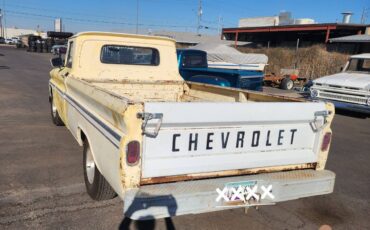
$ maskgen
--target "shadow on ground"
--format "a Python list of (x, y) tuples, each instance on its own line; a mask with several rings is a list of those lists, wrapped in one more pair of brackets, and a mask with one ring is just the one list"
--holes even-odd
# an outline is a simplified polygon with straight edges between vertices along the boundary
[(347, 110), (339, 109), (336, 108), (336, 113), (342, 115), (355, 118), (365, 119), (370, 118), (370, 114), (361, 113)]
[[(147, 220), (139, 220), (135, 221), (125, 217), (122, 221), (119, 227), (119, 230), (126, 230), (130, 229), (130, 226), (133, 225), (134, 227), (134, 229), (143, 230), (154, 230), (156, 225), (156, 221), (155, 219)], [(167, 230), (175, 230), (175, 227), (173, 222), (171, 218), (165, 218), (164, 221), (165, 221), (165, 225)]]
[(119, 227), (120, 230), (124, 230), (129, 229), (132, 224), (134, 224), (135, 228), (141, 230), (141, 229), (150, 230), (155, 229), (156, 221), (154, 216), (148, 211), (146, 215), (138, 217), (138, 220), (133, 220), (127, 217), (128, 216), (130, 217), (135, 216), (135, 213), (145, 211), (151, 208), (163, 207), (167, 209), (168, 215), (170, 217), (164, 218), (165, 224), (167, 230), (174, 230), (175, 228), (171, 216), (176, 216), (176, 214), (178, 207), (176, 200), (172, 195), (168, 195), (152, 196), (143, 192), (138, 192), (135, 196), (130, 205), (127, 209), (124, 209), (125, 216), (121, 223)]

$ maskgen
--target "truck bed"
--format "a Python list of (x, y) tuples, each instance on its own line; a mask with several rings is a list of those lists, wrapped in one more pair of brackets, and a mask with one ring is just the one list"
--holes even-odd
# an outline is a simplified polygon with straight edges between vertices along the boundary
[[(90, 97), (97, 99), (106, 98), (101, 102), (103, 112), (105, 106), (111, 107), (113, 99), (123, 106), (116, 107), (117, 115), (125, 111), (129, 104), (141, 104), (144, 112), (163, 114), (164, 117), (158, 137), (143, 136), (144, 149), (143, 156), (143, 162), (140, 183), (145, 184), (202, 178), (208, 178), (221, 175), (226, 176), (248, 174), (263, 171), (274, 171), (313, 168), (317, 167), (317, 163), (321, 161), (318, 151), (319, 142), (323, 133), (312, 129), (311, 124), (315, 117), (314, 112), (325, 110), (325, 105), (321, 103), (299, 103), (305, 100), (272, 95), (263, 93), (203, 84), (178, 81), (157, 81), (153, 82), (133, 81), (95, 81), (77, 80), (90, 88)], [(212, 153), (204, 154), (210, 151), (202, 150), (192, 153), (183, 149), (187, 144), (182, 139), (178, 144), (181, 150), (176, 158), (170, 157), (175, 153), (162, 150), (164, 146), (168, 146), (176, 132), (186, 136), (191, 131), (200, 135), (200, 141), (204, 144), (207, 133), (218, 136), (225, 132), (230, 132), (230, 137), (235, 139), (237, 134), (244, 130), (255, 130), (269, 136), (271, 131), (271, 138), (277, 138), (278, 132), (287, 133), (297, 129), (300, 136), (295, 145), (285, 144), (286, 145), (264, 146), (258, 148), (246, 149), (241, 152), (234, 146), (227, 150), (215, 149)], [(125, 132), (125, 126), (118, 125), (108, 112), (105, 118), (109, 123)], [(159, 120), (152, 120), (148, 122), (147, 129), (153, 131)], [(287, 111), (300, 110), (294, 118), (287, 116)], [(269, 144), (265, 137), (261, 137), (261, 144)], [(171, 166), (178, 165), (188, 161), (181, 169)], [(97, 97), (92, 95), (101, 92), (104, 97)], [(203, 102), (201, 103), (185, 103), (187, 102)], [(244, 102), (235, 104), (231, 102)], [(322, 123), (321, 116), (318, 121)], [(221, 144), (215, 142), (215, 146)], [(187, 156), (191, 154), (191, 159)]]
[(133, 102), (195, 102), (193, 101), (202, 102), (275, 102), (294, 101), (296, 102), (304, 100), (286, 97), (251, 91), (217, 86), (191, 82), (175, 81), (152, 81), (148, 82), (138, 81), (93, 81), (89, 80), (88, 83), (102, 90), (113, 93)]
[[(325, 103), (301, 103), (305, 100), (271, 95), (262, 93), (203, 84), (180, 81), (154, 81), (150, 82), (136, 81), (114, 81), (84, 80), (73, 78), (67, 78), (67, 85), (68, 97), (76, 99), (78, 103), (83, 105), (103, 121), (105, 125), (115, 132), (117, 137), (114, 143), (117, 148), (121, 145), (121, 138), (131, 132), (135, 133), (135, 139), (142, 140), (143, 147), (141, 168), (134, 183), (148, 184), (223, 176), (241, 175), (266, 171), (275, 171), (314, 168), (323, 168), (326, 161), (327, 152), (319, 150), (320, 141), (325, 133), (330, 131), (330, 123), (333, 115), (328, 118), (321, 114), (329, 109)], [(138, 113), (144, 113), (164, 117), (151, 119), (143, 126), (137, 118)], [(195, 151), (189, 147), (190, 140), (194, 139), (194, 135), (199, 136), (199, 149)], [(215, 147), (211, 150), (205, 148), (210, 134), (215, 139), (211, 141)], [(244, 132), (247, 143), (244, 148), (239, 144), (239, 138), (244, 139)], [(226, 146), (225, 142), (225, 135), (230, 136), (230, 144)], [(78, 116), (73, 110), (69, 110), (70, 117)], [(152, 135), (159, 124), (160, 128), (159, 133)], [(291, 111), (301, 111), (293, 116), (289, 115)], [(253, 142), (251, 137), (262, 138)], [(323, 129), (315, 130), (316, 124)], [(151, 135), (141, 135), (145, 131)], [(137, 166), (129, 168), (136, 171)], [(283, 133), (287, 135), (284, 140)], [(101, 160), (111, 159), (105, 157)], [(176, 165), (182, 165), (181, 169)]]

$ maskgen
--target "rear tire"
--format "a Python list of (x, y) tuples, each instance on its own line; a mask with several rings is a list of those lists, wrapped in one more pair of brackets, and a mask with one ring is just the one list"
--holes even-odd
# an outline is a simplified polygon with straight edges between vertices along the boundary
[(98, 201), (101, 200), (107, 200), (116, 197), (116, 194), (109, 184), (100, 172), (96, 166), (95, 162), (92, 155), (90, 146), (87, 140), (84, 142), (83, 159), (83, 163), (84, 177), (85, 185), (87, 192), (91, 198)]
[(294, 83), (291, 79), (287, 78), (285, 78), (281, 81), (280, 86), (280, 88), (285, 90), (289, 90), (293, 89), (294, 85)]
[(56, 107), (53, 100), (53, 97), (50, 98), (51, 111), (51, 115), (53, 123), (57, 126), (64, 126), (64, 123), (60, 117)]

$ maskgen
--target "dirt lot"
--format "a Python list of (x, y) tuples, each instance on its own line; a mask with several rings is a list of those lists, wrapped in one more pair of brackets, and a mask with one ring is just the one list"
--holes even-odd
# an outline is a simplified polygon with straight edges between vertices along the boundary
[(51, 123), (48, 99), (48, 73), (50, 69), (49, 61), (50, 55), (26, 52), (12, 48), (0, 47), (0, 229), (20, 229), (24, 228), (37, 229), (115, 229), (119, 228), (160, 229), (172, 228), (181, 229), (316, 229), (325, 224), (337, 229), (370, 229), (370, 168), (370, 118), (357, 117), (352, 114), (337, 115), (333, 123), (334, 137), (327, 168), (337, 173), (335, 190), (333, 194), (281, 203), (274, 206), (262, 207), (257, 210), (251, 209), (246, 216), (243, 209), (230, 210), (198, 215), (190, 215), (175, 217), (171, 219), (145, 222), (131, 222), (122, 215), (122, 202), (118, 199), (102, 202), (94, 202), (85, 194), (83, 181), (82, 160), (82, 150), (65, 127), (56, 127)]

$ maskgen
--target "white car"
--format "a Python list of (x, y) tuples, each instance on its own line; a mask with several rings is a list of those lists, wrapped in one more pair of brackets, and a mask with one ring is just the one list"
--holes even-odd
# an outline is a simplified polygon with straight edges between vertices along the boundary
[(17, 37), (12, 37), (11, 39), (13, 44), (16, 44), (20, 42), (20, 39)]
[(5, 39), (5, 44), (13, 44), (13, 40), (11, 39)]
[(352, 55), (341, 72), (336, 74), (322, 77), (313, 81), (313, 85), (311, 88), (311, 98), (320, 100), (329, 101), (335, 104), (336, 108), (345, 109), (370, 114), (370, 53), (363, 53), (365, 54)]

